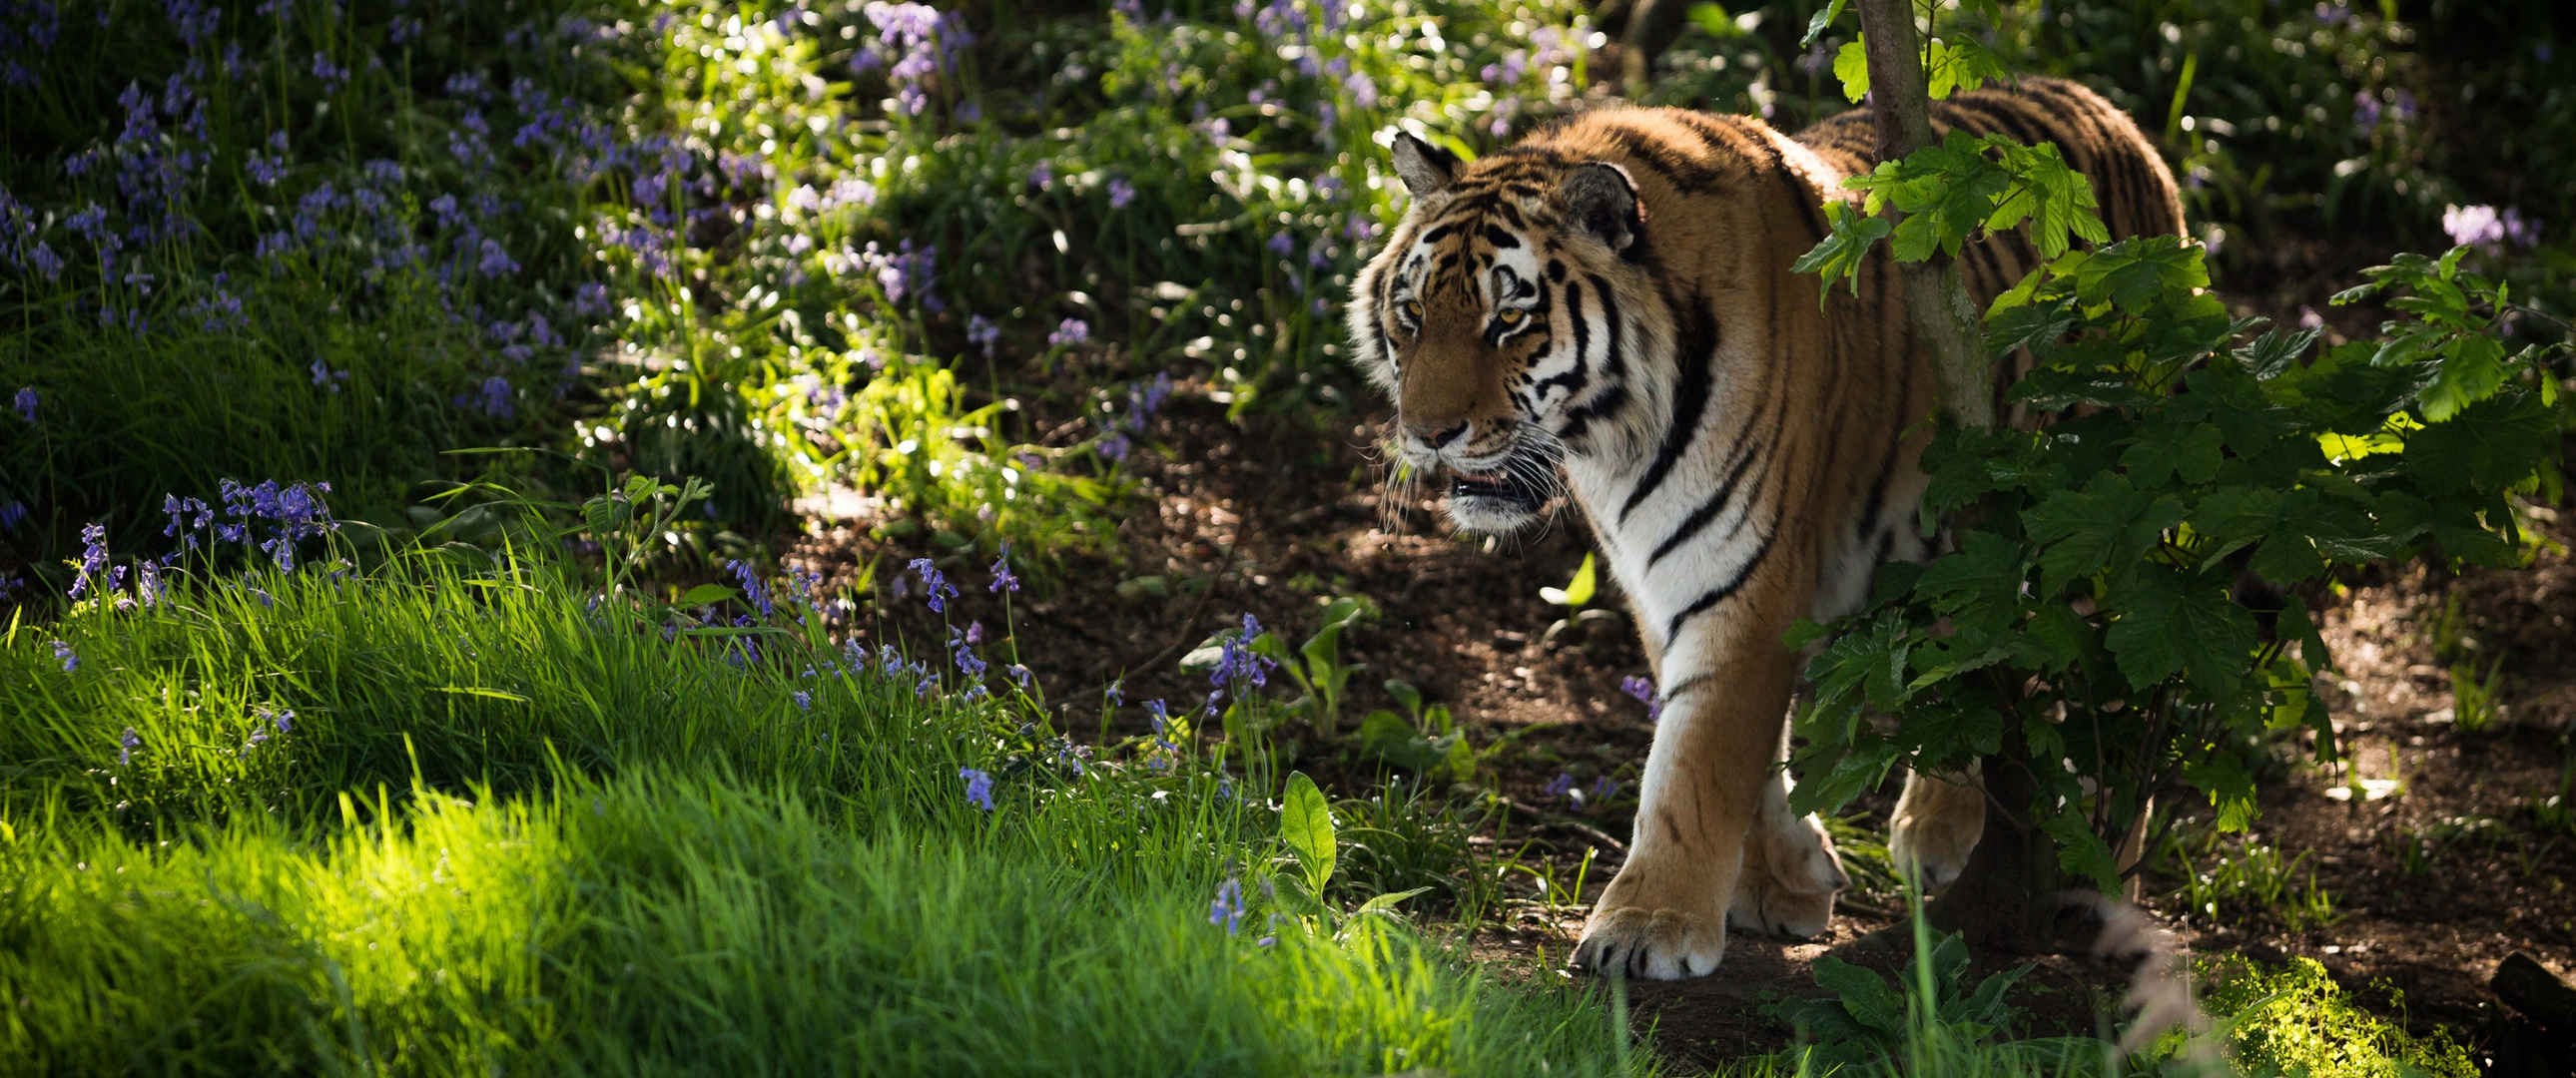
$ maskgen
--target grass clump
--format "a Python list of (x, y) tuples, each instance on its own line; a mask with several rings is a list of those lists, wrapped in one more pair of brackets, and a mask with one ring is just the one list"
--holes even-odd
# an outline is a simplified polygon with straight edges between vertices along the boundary
[[(556, 559), (409, 543), (367, 552), (309, 491), (292, 500), (273, 490), (182, 534), (201, 541), (167, 562), (94, 551), (62, 621), (0, 632), (0, 789), (0, 993), (0, 1073), (435, 1073), (502, 1068), (573, 1072), (749, 1067), (761, 1071), (1129, 1073), (1141, 1059), (1172, 1073), (1375, 1074), (1415, 1067), (1631, 1074), (1620, 1030), (1586, 996), (1506, 990), (1472, 975), (1395, 917), (1344, 914), (1342, 893), (1274, 887), (1273, 865), (1292, 864), (1266, 769), (1239, 775), (1196, 741), (1079, 746), (1053, 731), (1038, 671), (1023, 680), (960, 633), (932, 657), (836, 646), (819, 601), (796, 580), (696, 588), (685, 610), (630, 591), (592, 592)], [(1463, 850), (1379, 807), (1346, 807), (1362, 886), (1420, 881)], [(1332, 813), (1307, 783), (1296, 857), (1326, 856)], [(925, 590), (954, 605), (982, 581), (948, 581), (924, 565)], [(1233, 682), (1227, 711), (1276, 707)], [(1226, 660), (1240, 674), (1258, 660), (1238, 644)]]
[[(2277, 968), (2232, 955), (2198, 959), (2195, 973), (2204, 986), (2203, 1005), (2226, 1035), (2239, 1066), (2250, 1073), (2304, 1074), (2316, 1078), (2377, 1078), (2416, 1073), (2445, 1078), (2467, 1078), (2478, 1073), (2466, 1050), (2441, 1029), (2421, 1038), (2361, 1008), (2315, 960), (2296, 956)], [(2389, 1009), (2403, 1014), (2403, 994), (2388, 987)]]

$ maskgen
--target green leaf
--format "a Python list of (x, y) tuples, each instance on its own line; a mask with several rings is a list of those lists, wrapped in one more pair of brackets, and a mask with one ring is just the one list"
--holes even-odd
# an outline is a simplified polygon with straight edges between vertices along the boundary
[(2039, 822), (2041, 830), (2055, 840), (2061, 868), (2070, 875), (2088, 879), (2105, 893), (2117, 894), (2119, 872), (2110, 849), (2092, 829), (2084, 815), (2076, 812), (2057, 812), (2041, 816)]
[(2237, 352), (2237, 357), (2245, 369), (2259, 378), (2272, 378), (2288, 370), (2293, 362), (2311, 348), (2323, 331), (2317, 328), (2290, 330), (2285, 327), (2275, 327), (2265, 333), (2251, 344)]
[(1944, 100), (1956, 91), (1973, 91), (1988, 82), (2001, 82), (2010, 80), (2010, 73), (1996, 56), (1971, 37), (1954, 41), (1942, 39), (1933, 41), (1931, 62), (1927, 74), (1927, 89), (1932, 100)]
[(2416, 431), (2406, 439), (2404, 470), (2434, 490), (2498, 491), (2523, 481), (2547, 455), (2557, 435), (2554, 415), (2527, 392), (2516, 388), (2468, 405), (2447, 420)]
[(1692, 24), (1715, 39), (1724, 40), (1742, 35), (1746, 31), (1722, 5), (1711, 2), (1692, 3), (1687, 12), (1687, 17)]
[(1863, 40), (1857, 36), (1853, 41), (1842, 46), (1838, 51), (1833, 64), (1833, 73), (1841, 83), (1848, 101), (1859, 103), (1868, 93), (1869, 78)]
[(1432, 889), (1428, 887), (1418, 887), (1403, 891), (1381, 894), (1370, 899), (1352, 911), (1354, 916), (1377, 913), (1391, 913), (1396, 905), (1405, 899), (1425, 893)]
[(2180, 503), (2172, 495), (2157, 496), (2136, 490), (2124, 475), (2105, 471), (2083, 491), (2058, 491), (2020, 515), (2031, 540), (2044, 546), (2039, 558), (2042, 591), (2053, 596), (2072, 582), (2108, 568), (2127, 568), (2153, 548), (2161, 532), (2181, 520)]
[(1408, 715), (1417, 715), (1421, 712), (1422, 698), (1420, 691), (1409, 683), (1398, 679), (1389, 679), (1384, 682), (1386, 692), (1404, 706)]
[(1978, 530), (1960, 534), (1957, 549), (1932, 560), (1915, 583), (1914, 593), (1935, 610), (1953, 617), (1963, 627), (1999, 630), (2013, 620), (2019, 609), (2019, 599), (2028, 562), (2019, 543), (1988, 531)]
[(1793, 272), (1818, 274), (1823, 280), (1818, 299), (1820, 311), (1836, 280), (1848, 280), (1851, 294), (1857, 295), (1859, 271), (1871, 247), (1889, 234), (1893, 226), (1886, 217), (1857, 214), (1849, 203), (1838, 200), (1826, 203), (1824, 207), (1830, 227), (1829, 234), (1812, 249), (1792, 262)]
[(2493, 395), (2505, 383), (2504, 347), (2493, 337), (2480, 334), (2463, 337), (2444, 357), (2434, 378), (2420, 392), (2421, 411), (2426, 420), (2437, 423), (2450, 418), (2468, 405)]
[(716, 604), (739, 598), (735, 588), (720, 584), (709, 583), (692, 587), (673, 601), (672, 606), (687, 608)]
[(1809, 48), (1840, 15), (1847, 5), (1848, 0), (1830, 0), (1826, 7), (1816, 13), (1811, 19), (1798, 45), (1802, 49)]
[(1283, 795), (1282, 838), (1298, 858), (1315, 893), (1320, 894), (1334, 871), (1337, 854), (1334, 825), (1327, 801), (1312, 779), (1301, 772), (1291, 772)]
[(1540, 597), (1548, 603), (1580, 609), (1592, 600), (1596, 589), (1596, 576), (1595, 557), (1591, 552), (1587, 552), (1571, 580), (1564, 589), (1545, 587), (1540, 589)]
[(2132, 689), (2144, 691), (2173, 676), (2185, 675), (2196, 689), (2215, 698), (2237, 696), (2249, 667), (2248, 659), (2260, 636), (2249, 614), (2214, 583), (2184, 576), (2162, 566), (2146, 566), (2136, 573), (2113, 599), (2119, 615), (2104, 640)]
[(1878, 972), (1826, 955), (1815, 959), (1812, 970), (1816, 982), (1838, 998), (1843, 1009), (1862, 1026), (1890, 1034), (1902, 1033), (1906, 1015), (1904, 1000)]
[(2237, 755), (2229, 751), (2219, 751), (2186, 765), (2183, 770), (2183, 778), (2188, 784), (2204, 793), (2216, 810), (2216, 827), (2222, 833), (2241, 832), (2248, 826), (2256, 810), (2254, 781)]

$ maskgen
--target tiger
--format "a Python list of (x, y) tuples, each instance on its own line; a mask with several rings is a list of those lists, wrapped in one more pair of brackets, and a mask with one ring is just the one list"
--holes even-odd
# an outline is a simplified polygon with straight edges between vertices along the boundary
[[(1875, 166), (1875, 121), (1861, 110), (1826, 118), (1791, 138), (1755, 117), (1619, 105), (1585, 110), (1471, 162), (1401, 129), (1390, 136), (1391, 163), (1409, 201), (1401, 221), (1353, 280), (1345, 312), (1354, 365), (1395, 404), (1388, 446), (1401, 475), (1447, 478), (1445, 516), (1463, 533), (1511, 534), (1561, 497), (1578, 509), (1632, 613), (1663, 707), (1643, 766), (1629, 854), (1593, 907), (1570, 959), (1575, 968), (1658, 980), (1703, 976), (1718, 968), (1729, 928), (1798, 937), (1823, 933), (1850, 878), (1821, 823), (1789, 812), (1786, 721), (1800, 662), (1782, 638), (1799, 617), (1826, 620), (1860, 607), (1877, 565), (1939, 552), (1913, 522), (1927, 481), (1918, 463), (1940, 392), (1931, 357), (1912, 338), (1894, 265), (1882, 244), (1859, 267), (1857, 296), (1790, 267), (1828, 234), (1827, 204), (1858, 199), (1841, 181)], [(2026, 76), (2013, 85), (1957, 93), (1933, 105), (1933, 128), (2051, 142), (2091, 183), (2111, 236), (2183, 235), (2181, 202), (2169, 167), (2128, 116), (2075, 81)], [(1937, 883), (1959, 872), (1983, 827), (1984, 796), (1971, 777), (1910, 776), (1889, 841), (1899, 862)], [(1981, 309), (2039, 262), (2018, 231), (1971, 241), (1957, 261)], [(2027, 354), (1994, 365), (1997, 400), (2028, 365)]]

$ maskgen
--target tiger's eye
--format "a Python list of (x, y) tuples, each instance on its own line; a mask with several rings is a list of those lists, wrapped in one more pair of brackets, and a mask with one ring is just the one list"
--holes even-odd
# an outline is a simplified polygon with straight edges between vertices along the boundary
[(1497, 320), (1507, 326), (1516, 325), (1520, 323), (1526, 315), (1526, 311), (1519, 308), (1505, 308), (1498, 311), (1496, 315)]
[(1405, 300), (1400, 305), (1400, 311), (1407, 318), (1418, 321), (1423, 317), (1424, 311), (1422, 304), (1415, 300)]

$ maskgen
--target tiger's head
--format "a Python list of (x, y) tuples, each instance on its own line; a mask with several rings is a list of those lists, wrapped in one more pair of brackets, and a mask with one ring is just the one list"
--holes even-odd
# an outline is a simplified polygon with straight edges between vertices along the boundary
[(1567, 451), (1581, 451), (1620, 419), (1625, 373), (1616, 369), (1624, 297), (1653, 291), (1644, 246), (1644, 211), (1634, 182), (1621, 166), (1522, 147), (1498, 151), (1471, 164), (1408, 133), (1393, 137), (1393, 164), (1413, 200), (1406, 217), (1356, 280), (1347, 316), (1357, 364), (1397, 405), (1389, 448), (1412, 477), (1449, 476), (1447, 514), (1468, 532), (1504, 533), (1534, 521), (1560, 485), (1556, 466)]

